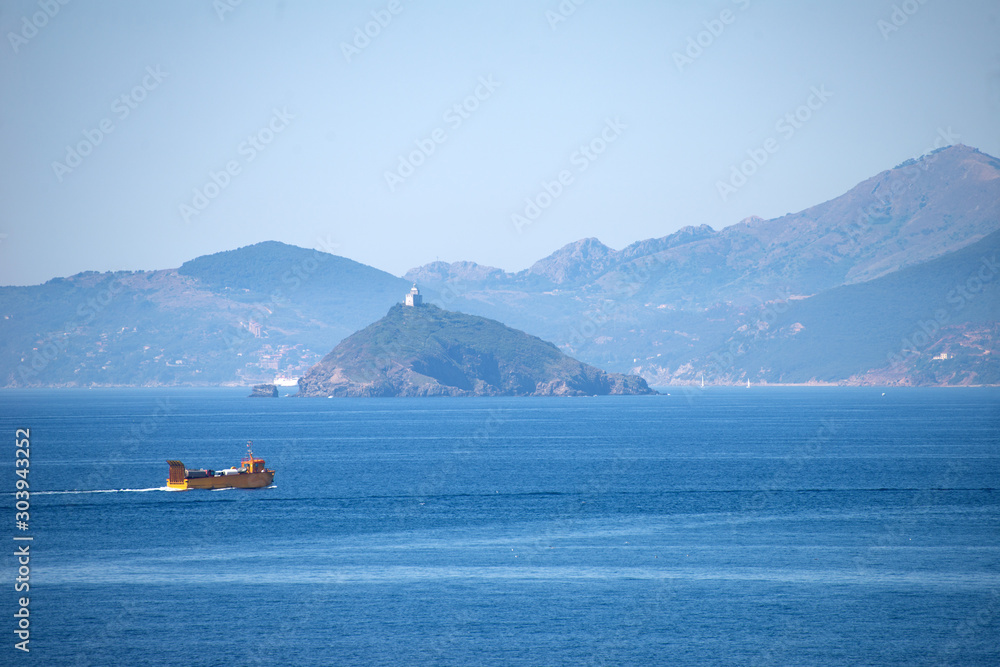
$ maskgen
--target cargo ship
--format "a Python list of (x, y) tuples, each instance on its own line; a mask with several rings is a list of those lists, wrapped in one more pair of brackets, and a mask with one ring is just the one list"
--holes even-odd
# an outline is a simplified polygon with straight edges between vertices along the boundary
[(247, 442), (247, 455), (242, 459), (240, 468), (233, 467), (218, 471), (206, 469), (186, 469), (183, 463), (177, 460), (168, 460), (169, 467), (168, 488), (176, 490), (232, 488), (259, 488), (268, 486), (272, 483), (275, 471), (266, 468), (264, 459), (254, 457), (252, 450), (252, 441)]

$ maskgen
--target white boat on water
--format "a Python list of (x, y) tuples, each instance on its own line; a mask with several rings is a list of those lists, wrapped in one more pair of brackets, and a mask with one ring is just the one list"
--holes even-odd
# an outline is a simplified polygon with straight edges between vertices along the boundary
[(274, 378), (273, 383), (274, 385), (283, 387), (294, 386), (298, 386), (298, 378), (286, 376), (287, 375), (279, 375)]

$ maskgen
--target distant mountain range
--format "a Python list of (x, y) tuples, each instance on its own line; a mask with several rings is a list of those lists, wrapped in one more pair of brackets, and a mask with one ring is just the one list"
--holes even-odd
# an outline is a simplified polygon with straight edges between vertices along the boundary
[[(665, 237), (640, 241), (617, 252), (590, 238), (570, 244), (518, 274), (465, 262), (449, 264), (438, 262), (409, 271), (405, 277), (437, 292), (446, 306), (494, 318), (554, 342), (571, 355), (604, 368), (639, 373), (656, 385), (676, 382), (741, 383), (748, 379), (775, 383), (834, 382), (1000, 383), (995, 353), (995, 325), (1000, 319), (996, 274), (986, 270), (981, 293), (968, 301), (976, 307), (957, 309), (916, 353), (902, 354), (929, 305), (949, 309), (948, 292), (983, 269), (978, 259), (995, 256), (995, 241), (986, 238), (1000, 229), (1000, 160), (958, 144), (909, 161), (866, 180), (842, 196), (806, 210), (771, 220), (751, 218), (716, 232), (708, 226), (688, 227)], [(837, 311), (830, 308), (846, 293), (855, 298), (849, 309)], [(944, 352), (949, 363), (927, 363)], [(951, 354), (962, 358), (961, 364), (951, 362)], [(888, 277), (908, 269), (896, 281)], [(832, 292), (853, 285), (859, 289)]]
[(299, 380), (299, 396), (370, 397), (411, 396), (568, 396), (622, 394), (653, 394), (644, 380), (636, 376), (608, 373), (566, 356), (556, 346), (487, 318), (448, 311), (428, 304), (413, 307), (397, 304), (383, 318), (347, 338)]
[(85, 273), (29, 287), (0, 287), (0, 385), (13, 386), (173, 385), (252, 384), (283, 374), (300, 377), (343, 338), (381, 318), (416, 281), (429, 301), (446, 309), (491, 318), (551, 342), (568, 355), (609, 371), (640, 374), (653, 384), (689, 383), (724, 384), (746, 383), (1000, 384), (997, 344), (1000, 321), (997, 256), (1000, 227), (1000, 160), (959, 144), (904, 163), (868, 179), (836, 199), (770, 221), (752, 217), (717, 232), (704, 224), (614, 250), (591, 238), (571, 243), (517, 274), (470, 262), (434, 263), (410, 270), (403, 279), (335, 255), (269, 242), (198, 258), (170, 271)]

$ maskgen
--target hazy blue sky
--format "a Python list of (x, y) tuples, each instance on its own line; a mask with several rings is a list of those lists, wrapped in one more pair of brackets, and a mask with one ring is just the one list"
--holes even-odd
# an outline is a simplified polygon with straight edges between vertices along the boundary
[[(945, 143), (942, 135), (1000, 156), (1000, 1), (854, 0), (824, 3), (753, 0), (699, 2), (511, 0), (504, 2), (278, 2), (258, 0), (124, 1), (7, 0), (0, 5), (0, 151), (0, 284), (32, 284), (86, 270), (170, 268), (196, 256), (272, 239), (308, 247), (335, 242), (337, 253), (397, 274), (430, 261), (470, 260), (518, 271), (570, 241), (592, 236), (615, 248), (697, 223), (723, 228), (749, 215), (774, 217), (833, 198), (869, 176)], [(731, 171), (755, 154), (744, 184)], [(719, 182), (741, 185), (720, 194)], [(547, 206), (532, 211), (525, 199)]]

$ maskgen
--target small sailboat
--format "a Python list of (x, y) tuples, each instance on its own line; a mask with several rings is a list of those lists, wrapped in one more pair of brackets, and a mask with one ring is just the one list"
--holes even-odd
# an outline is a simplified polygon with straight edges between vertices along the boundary
[(748, 377), (746, 388), (750, 388), (750, 381)]

